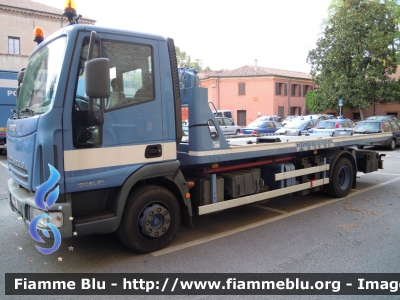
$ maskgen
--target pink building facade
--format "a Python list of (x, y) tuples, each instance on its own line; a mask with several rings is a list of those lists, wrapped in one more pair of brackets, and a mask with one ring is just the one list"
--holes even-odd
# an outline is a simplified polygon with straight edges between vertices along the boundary
[[(258, 116), (277, 115), (283, 117), (291, 115), (303, 115), (307, 114), (305, 96), (306, 92), (315, 88), (310, 74), (299, 72), (281, 70), (248, 65), (234, 70), (212, 71), (204, 71), (199, 73), (200, 79), (200, 86), (208, 88), (208, 101), (213, 103), (217, 109), (227, 109), (232, 110), (235, 122), (240, 126), (244, 126), (255, 120)], [(364, 114), (365, 118), (375, 115), (394, 115), (400, 118), (400, 102), (392, 102), (372, 103), (369, 109), (364, 109)], [(342, 113), (344, 117), (354, 120), (360, 120), (360, 113), (359, 109), (351, 110), (347, 108), (343, 108)], [(337, 110), (328, 110), (325, 112), (337, 116), (339, 115), (339, 105)], [(395, 79), (400, 79), (400, 67), (391, 77)]]
[(235, 121), (239, 126), (244, 126), (255, 120), (258, 116), (277, 115), (284, 117), (290, 115), (299, 115), (306, 114), (305, 107), (305, 96), (306, 92), (313, 89), (314, 85), (309, 74), (305, 73), (251, 66), (245, 66), (234, 70), (218, 72), (200, 73), (200, 86), (208, 88), (208, 101), (213, 103), (217, 109), (227, 109), (232, 110)]

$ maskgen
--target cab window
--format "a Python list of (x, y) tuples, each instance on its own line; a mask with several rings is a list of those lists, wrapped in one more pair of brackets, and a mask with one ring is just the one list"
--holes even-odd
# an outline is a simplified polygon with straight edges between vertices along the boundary
[[(106, 113), (114, 110), (121, 109), (127, 106), (138, 105), (151, 101), (155, 99), (153, 68), (153, 50), (151, 46), (147, 45), (106, 40), (96, 43), (93, 54), (93, 58), (104, 57), (109, 59), (110, 67), (110, 97), (106, 99), (94, 99), (95, 109), (102, 110)], [(73, 130), (73, 143), (75, 148), (84, 148), (101, 147), (102, 143), (102, 126), (90, 126), (87, 121), (88, 107), (89, 98), (86, 94), (85, 81), (86, 74), (85, 69), (89, 44), (89, 37), (84, 39), (81, 50), (72, 116)]]

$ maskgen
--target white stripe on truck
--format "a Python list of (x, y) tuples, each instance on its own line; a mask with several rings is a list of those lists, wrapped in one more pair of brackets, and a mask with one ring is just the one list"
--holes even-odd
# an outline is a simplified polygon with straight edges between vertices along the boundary
[(18, 87), (18, 81), (14, 79), (0, 79), (0, 88), (12, 88), (14, 89)]

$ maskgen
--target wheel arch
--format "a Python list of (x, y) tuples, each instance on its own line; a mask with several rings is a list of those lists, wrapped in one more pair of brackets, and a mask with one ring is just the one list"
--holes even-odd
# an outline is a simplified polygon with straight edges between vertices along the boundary
[(170, 162), (165, 162), (145, 165), (129, 176), (125, 181), (121, 187), (118, 195), (117, 202), (116, 215), (118, 219), (117, 229), (121, 221), (122, 217), (129, 194), (133, 192), (138, 187), (147, 184), (151, 180), (151, 184), (166, 188), (167, 189), (174, 194), (181, 208), (182, 218), (185, 222), (191, 222), (188, 224), (184, 223), (189, 227), (192, 227), (191, 219), (192, 213), (191, 201), (184, 196), (188, 193), (188, 187), (184, 184), (185, 180), (179, 168), (180, 162), (178, 161), (172, 161)]
[[(352, 153), (347, 150), (340, 150), (339, 152), (335, 151), (328, 151), (324, 152), (324, 155), (327, 155), (329, 159), (330, 163), (329, 172), (329, 178), (331, 178), (333, 173), (334, 167), (337, 162), (339, 158), (343, 157), (348, 159), (351, 163), (353, 170), (353, 179), (352, 188), (355, 189), (356, 185), (357, 163), (355, 158)], [(351, 150), (354, 151), (356, 150)]]

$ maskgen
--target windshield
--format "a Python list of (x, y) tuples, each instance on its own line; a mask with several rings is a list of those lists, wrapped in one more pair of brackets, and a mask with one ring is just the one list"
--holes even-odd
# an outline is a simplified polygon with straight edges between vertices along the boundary
[(41, 114), (47, 112), (50, 108), (53, 101), (58, 86), (59, 76), (64, 58), (66, 46), (66, 36), (53, 41), (31, 57), (28, 63), (23, 80), (18, 98), (16, 107), (18, 112), (33, 112), (33, 114)]
[(284, 128), (289, 129), (302, 129), (305, 125), (308, 122), (306, 121), (293, 121), (289, 123), (284, 126)]
[(265, 121), (255, 121), (251, 123), (246, 127), (251, 128), (264, 128), (266, 123)]
[(366, 123), (360, 122), (355, 129), (356, 132), (378, 132), (382, 131), (380, 122), (364, 122)]
[(318, 124), (316, 128), (319, 129), (334, 129), (335, 127), (336, 122), (332, 122), (324, 121)]

